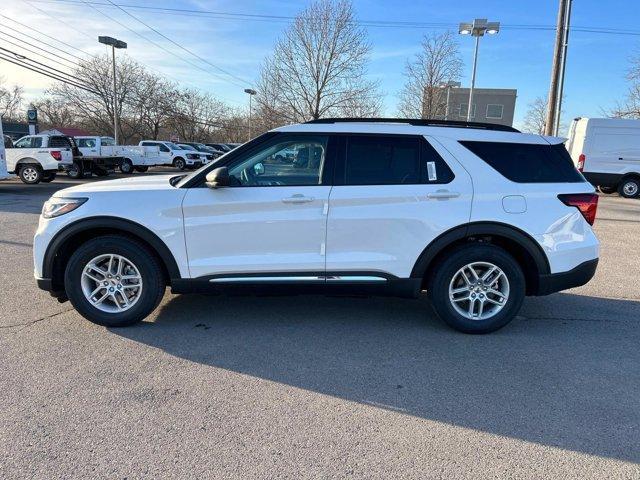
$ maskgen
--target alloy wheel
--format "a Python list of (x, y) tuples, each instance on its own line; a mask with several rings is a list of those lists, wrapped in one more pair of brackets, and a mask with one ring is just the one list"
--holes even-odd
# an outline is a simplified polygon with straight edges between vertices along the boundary
[(472, 320), (485, 320), (494, 316), (504, 308), (509, 298), (509, 282), (507, 277), (499, 267), (489, 262), (473, 262), (459, 269), (454, 275), (449, 286), (449, 299), (454, 310), (465, 318)]
[(92, 259), (84, 266), (81, 281), (81, 287), (86, 300), (94, 307), (104, 312), (111, 313), (118, 313), (128, 310), (134, 306), (141, 296), (143, 283), (140, 271), (132, 261), (123, 256), (115, 254), (103, 254)]

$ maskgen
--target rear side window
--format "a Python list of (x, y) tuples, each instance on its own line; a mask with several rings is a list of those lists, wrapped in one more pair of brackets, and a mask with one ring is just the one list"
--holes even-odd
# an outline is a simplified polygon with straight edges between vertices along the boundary
[(67, 137), (61, 136), (52, 136), (49, 140), (49, 148), (70, 148), (72, 147), (71, 143)]
[(549, 183), (584, 182), (584, 178), (576, 169), (568, 153), (562, 144), (548, 145), (496, 142), (463, 141), (459, 142), (509, 180), (520, 183)]
[(453, 174), (444, 161), (423, 137), (364, 135), (361, 136), (350, 136), (346, 138), (344, 166), (344, 184), (349, 185), (421, 184), (426, 183), (449, 183), (453, 178)]

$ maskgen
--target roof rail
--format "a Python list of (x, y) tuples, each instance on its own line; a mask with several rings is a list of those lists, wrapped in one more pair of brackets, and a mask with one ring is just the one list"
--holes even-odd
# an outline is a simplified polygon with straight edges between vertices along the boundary
[(480, 129), (520, 133), (521, 132), (513, 127), (499, 124), (495, 124), (476, 122), (457, 121), (453, 120), (425, 119), (389, 118), (360, 118), (346, 117), (344, 118), (323, 118), (304, 122), (307, 124), (321, 124), (344, 123), (402, 123), (414, 126), (431, 126), (442, 127), (465, 128)]

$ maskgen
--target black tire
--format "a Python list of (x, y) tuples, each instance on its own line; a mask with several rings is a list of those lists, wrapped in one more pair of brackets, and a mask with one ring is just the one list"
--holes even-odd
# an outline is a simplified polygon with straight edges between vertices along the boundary
[(598, 189), (601, 193), (606, 194), (612, 194), (616, 192), (616, 188), (614, 187), (608, 187), (598, 186)]
[[(133, 239), (117, 235), (107, 235), (87, 241), (74, 252), (66, 266), (64, 278), (66, 294), (74, 308), (84, 317), (94, 323), (109, 327), (122, 327), (131, 325), (141, 321), (149, 315), (159, 304), (164, 294), (166, 285), (160, 263), (156, 256), (143, 244)], [(123, 256), (135, 264), (141, 275), (143, 287), (139, 298), (135, 304), (127, 310), (117, 313), (104, 312), (91, 304), (85, 296), (82, 289), (81, 280), (85, 266), (94, 258), (102, 254), (114, 254)]]
[(618, 192), (622, 197), (627, 198), (637, 198), (640, 194), (640, 179), (636, 177), (628, 177), (621, 181), (618, 187)]
[(176, 157), (173, 162), (173, 165), (174, 167), (179, 169), (180, 170), (185, 170), (186, 166), (186, 163), (184, 159), (180, 157)]
[(138, 172), (143, 173), (148, 171), (149, 167), (147, 166), (136, 166), (135, 169)]
[(41, 181), (45, 183), (49, 183), (53, 181), (56, 177), (56, 172), (45, 172), (42, 177), (42, 179)]
[(19, 177), (23, 183), (32, 185), (40, 183), (42, 179), (43, 175), (43, 171), (39, 164), (24, 164), (20, 166)]
[[(511, 255), (501, 248), (493, 245), (481, 244), (471, 244), (462, 247), (450, 253), (436, 266), (434, 274), (428, 283), (428, 294), (437, 313), (443, 321), (456, 330), (466, 333), (479, 334), (490, 333), (503, 327), (515, 317), (521, 307), (525, 294), (525, 277), (519, 265)], [(509, 292), (506, 302), (498, 312), (486, 319), (471, 319), (464, 316), (455, 309), (452, 302), (449, 298), (449, 286), (457, 272), (465, 266), (475, 262), (488, 262), (500, 268), (508, 280)], [(480, 286), (478, 296), (485, 295)]]
[(110, 173), (107, 169), (96, 167), (93, 171), (94, 174), (98, 177), (105, 177), (109, 175)]
[(66, 172), (69, 177), (73, 179), (79, 179), (83, 177), (83, 170), (81, 166), (80, 166), (78, 162), (73, 162), (73, 164), (69, 166)]
[(133, 173), (134, 169), (134, 167), (131, 160), (129, 159), (123, 159), (123, 160), (120, 166), (119, 165), (120, 171), (124, 174), (129, 174)]

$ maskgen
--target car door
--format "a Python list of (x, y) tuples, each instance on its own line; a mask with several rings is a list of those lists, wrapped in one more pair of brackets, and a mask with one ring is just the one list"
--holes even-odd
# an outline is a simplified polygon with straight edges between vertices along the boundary
[[(273, 281), (275, 276), (281, 280), (322, 281), (325, 265), (326, 217), (329, 197), (333, 146), (327, 135), (279, 134), (269, 140), (229, 161), (227, 165), (232, 185), (216, 189), (201, 187), (190, 188), (183, 201), (184, 228), (191, 277), (215, 277), (214, 281), (243, 281), (243, 276), (251, 276), (253, 281)], [(275, 159), (282, 151), (293, 147), (302, 160), (298, 166), (279, 164)]]
[(423, 249), (438, 236), (451, 228), (468, 222), (471, 214), (472, 188), (470, 176), (454, 158), (439, 144), (432, 145), (425, 137), (401, 135), (349, 135), (341, 138), (335, 167), (336, 177), (330, 196), (327, 235), (327, 275), (336, 274), (335, 278), (348, 280), (346, 272), (357, 272), (357, 276), (383, 278), (388, 275), (407, 279)]

